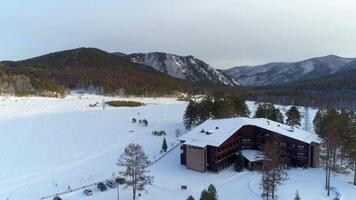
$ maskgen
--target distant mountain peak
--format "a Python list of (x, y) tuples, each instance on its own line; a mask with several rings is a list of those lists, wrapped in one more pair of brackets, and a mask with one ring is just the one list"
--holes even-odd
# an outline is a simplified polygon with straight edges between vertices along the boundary
[(138, 53), (127, 55), (133, 62), (143, 64), (151, 67), (161, 72), (176, 78), (197, 82), (234, 86), (238, 85), (238, 83), (232, 79), (209, 65), (201, 60), (196, 58), (192, 55), (186, 56), (181, 56), (169, 53), (159, 52), (152, 52), (148, 53)]
[(342, 70), (345, 70), (345, 66), (356, 59), (350, 58), (345, 58), (335, 55), (329, 55), (325, 56), (312, 58), (297, 62), (277, 62), (254, 66), (248, 66), (234, 67), (223, 71), (227, 74), (242, 85), (251, 86), (260, 86), (273, 85), (290, 82), (304, 80), (310, 80), (329, 75), (336, 73)]

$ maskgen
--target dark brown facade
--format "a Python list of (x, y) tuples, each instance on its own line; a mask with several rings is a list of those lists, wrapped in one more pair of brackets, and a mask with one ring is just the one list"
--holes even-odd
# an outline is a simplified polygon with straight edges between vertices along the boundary
[(236, 132), (222, 144), (218, 147), (211, 146), (201, 147), (197, 147), (186, 145), (182, 140), (181, 151), (181, 164), (185, 165), (190, 169), (203, 172), (208, 170), (215, 172), (219, 172), (223, 170), (234, 162), (236, 152), (240, 150), (249, 149), (258, 150), (262, 150), (263, 144), (270, 140), (274, 140), (274, 136), (278, 136), (278, 141), (274, 141), (279, 144), (288, 158), (290, 166), (297, 167), (319, 167), (319, 144), (315, 143), (310, 144), (285, 136), (267, 130), (262, 128), (250, 125), (245, 125)]

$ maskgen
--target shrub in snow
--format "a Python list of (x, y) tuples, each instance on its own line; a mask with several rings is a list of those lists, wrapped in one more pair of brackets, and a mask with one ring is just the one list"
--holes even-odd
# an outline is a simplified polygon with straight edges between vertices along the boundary
[(132, 123), (136, 123), (137, 121), (136, 117), (135, 119), (134, 117), (132, 120)]
[(154, 131), (153, 130), (152, 135), (158, 136), (162, 136), (166, 135), (166, 132), (163, 130), (159, 130), (161, 131)]
[(148, 125), (148, 121), (145, 119), (142, 120), (143, 125), (147, 127)]

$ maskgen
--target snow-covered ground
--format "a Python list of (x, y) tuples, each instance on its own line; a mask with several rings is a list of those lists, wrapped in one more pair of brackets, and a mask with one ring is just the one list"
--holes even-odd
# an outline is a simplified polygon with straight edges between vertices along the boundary
[[(164, 130), (169, 134), (166, 136), (169, 147), (177, 143), (174, 130), (179, 129), (183, 134), (186, 132), (182, 123), (182, 116), (187, 104), (171, 98), (131, 98), (129, 99), (147, 103), (147, 106), (131, 108), (115, 108), (106, 106), (105, 111), (101, 106), (93, 108), (87, 105), (105, 100), (126, 99), (91, 95), (74, 95), (61, 99), (30, 97), (0, 97), (0, 199), (37, 199), (50, 194), (64, 191), (69, 187), (74, 188), (112, 177), (118, 171), (115, 163), (125, 147), (130, 143), (139, 143), (152, 160), (159, 156), (163, 137), (154, 136), (150, 133), (155, 130)], [(197, 199), (202, 189), (206, 188), (211, 183), (216, 185), (220, 200), (237, 199), (252, 200), (259, 199), (259, 173), (246, 171), (241, 173), (236, 173), (230, 168), (219, 174), (209, 173), (201, 173), (188, 170), (179, 164), (179, 147), (150, 167), (151, 173), (155, 177), (153, 185), (148, 187), (148, 193), (143, 193), (142, 199), (156, 200), (160, 199), (183, 200), (192, 195)], [(278, 191), (279, 199), (292, 199), (297, 189), (304, 200), (322, 200), (326, 199), (323, 187), (323, 169), (290, 169), (289, 174), (289, 179)], [(356, 188), (347, 182), (352, 181), (352, 175), (337, 175), (332, 179), (333, 185), (342, 195), (342, 199), (351, 200), (356, 197)], [(86, 199), (99, 200), (115, 199), (116, 191), (110, 189), (106, 192), (100, 192), (94, 189), (94, 195), (90, 197), (85, 196), (81, 191), (61, 196), (63, 199), (78, 200)], [(147, 128), (131, 122), (132, 117), (139, 119), (147, 119), (149, 123)], [(121, 189), (121, 199), (129, 200), (131, 196), (131, 189)], [(255, 107), (254, 102), (248, 102), (250, 108), (253, 114)], [(187, 185), (189, 190), (183, 191), (179, 190), (181, 185)], [(310, 110), (310, 119), (314, 118), (315, 110)]]

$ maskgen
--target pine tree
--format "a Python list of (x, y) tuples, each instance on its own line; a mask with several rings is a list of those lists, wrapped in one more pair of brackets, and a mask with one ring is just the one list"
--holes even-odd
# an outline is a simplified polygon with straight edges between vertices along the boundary
[(300, 126), (301, 125), (300, 121), (301, 123), (301, 118), (300, 113), (297, 107), (296, 106), (292, 106), (286, 113), (287, 117), (286, 124), (292, 126), (296, 126), (296, 125)]
[(203, 100), (199, 103), (195, 104), (197, 105), (197, 111), (198, 115), (197, 118), (198, 118), (197, 123), (200, 124), (207, 120), (208, 119), (212, 117), (213, 109), (214, 109), (214, 105), (213, 100), (211, 96), (207, 95), (207, 96), (203, 98)]
[(214, 185), (210, 184), (208, 188), (209, 198), (209, 200), (216, 200), (218, 199), (217, 195), (217, 191)]
[(196, 104), (193, 100), (190, 100), (183, 117), (183, 122), (186, 128), (186, 129), (190, 129), (197, 124), (198, 116), (198, 112)]
[(201, 193), (200, 200), (210, 200), (209, 197), (210, 199), (209, 193), (205, 188)]
[(224, 98), (226, 99), (215, 99), (214, 104), (214, 117), (217, 118), (226, 118), (233, 117), (235, 114), (234, 107), (234, 103), (228, 98)]
[(250, 115), (250, 111), (247, 105), (245, 100), (239, 97), (234, 97), (233, 99), (232, 97), (233, 104), (234, 102), (235, 111), (235, 115), (238, 117), (248, 117)]
[(194, 200), (194, 197), (192, 196), (190, 196), (186, 199), (189, 200)]
[(313, 120), (314, 132), (319, 135), (321, 134), (321, 123), (323, 118), (325, 114), (325, 110), (321, 109), (319, 109), (316, 114)]
[(124, 167), (126, 171), (121, 171), (120, 174), (126, 179), (125, 183), (125, 187), (132, 187), (133, 195), (133, 200), (136, 200), (136, 192), (145, 190), (145, 186), (152, 183), (154, 177), (146, 175), (149, 171), (147, 169), (150, 163), (141, 146), (137, 144), (129, 144), (125, 149), (123, 154), (121, 154), (117, 164), (120, 167)]
[(255, 118), (264, 118), (281, 123), (284, 123), (284, 119), (283, 115), (278, 108), (274, 108), (276, 107), (272, 104), (270, 103), (261, 103), (263, 104), (259, 104), (255, 114)]
[(294, 200), (301, 200), (298, 190), (296, 191), (298, 192), (296, 192)]
[(162, 145), (162, 149), (165, 153), (167, 150), (168, 146), (166, 140), (166, 138), (164, 137)]

